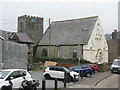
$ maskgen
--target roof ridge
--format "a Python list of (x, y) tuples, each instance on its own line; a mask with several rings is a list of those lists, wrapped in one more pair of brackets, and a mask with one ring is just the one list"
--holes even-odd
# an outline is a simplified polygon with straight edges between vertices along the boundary
[(71, 19), (58, 21), (54, 21), (51, 23), (63, 22), (69, 21), (80, 20), (86, 19), (95, 18), (99, 16), (89, 16), (91, 17), (86, 17), (75, 19)]

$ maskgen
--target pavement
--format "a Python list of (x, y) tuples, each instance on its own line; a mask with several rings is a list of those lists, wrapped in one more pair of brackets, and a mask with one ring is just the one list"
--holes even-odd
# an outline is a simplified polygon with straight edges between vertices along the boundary
[(104, 79), (97, 84), (95, 88), (102, 88), (100, 87), (105, 88), (118, 88), (119, 82), (118, 82), (120, 75), (118, 74), (115, 74), (111, 75), (112, 76), (105, 78), (107, 79)]
[(80, 79), (80, 81), (75, 84), (71, 86), (68, 85), (68, 88), (93, 88), (100, 82), (104, 79), (106, 79), (106, 78), (111, 76), (112, 74), (111, 75), (110, 71), (106, 71), (108, 72), (99, 72), (96, 74), (95, 74), (90, 78), (84, 77), (86, 78)]

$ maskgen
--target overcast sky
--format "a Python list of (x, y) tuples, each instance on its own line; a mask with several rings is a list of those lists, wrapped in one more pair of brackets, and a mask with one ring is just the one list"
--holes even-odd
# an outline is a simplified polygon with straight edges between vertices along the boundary
[(0, 29), (7, 31), (17, 32), (17, 18), (18, 16), (27, 15), (42, 17), (44, 18), (44, 27), (45, 31), (48, 25), (48, 20), (50, 17), (51, 21), (57, 21), (71, 19), (75, 19), (84, 17), (95, 16), (99, 16), (99, 18), (101, 22), (104, 32), (105, 33), (111, 33), (114, 29), (118, 29), (118, 1), (120, 0), (0, 0)]

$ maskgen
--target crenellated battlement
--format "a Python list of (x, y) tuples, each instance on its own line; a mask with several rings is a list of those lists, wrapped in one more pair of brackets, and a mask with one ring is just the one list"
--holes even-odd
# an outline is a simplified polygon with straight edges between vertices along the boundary
[(21, 18), (26, 19), (33, 19), (33, 18), (37, 20), (42, 20), (40, 19), (44, 20), (43, 19), (42, 17), (34, 16), (26, 15), (22, 15), (24, 16), (19, 16), (18, 18), (18, 22)]

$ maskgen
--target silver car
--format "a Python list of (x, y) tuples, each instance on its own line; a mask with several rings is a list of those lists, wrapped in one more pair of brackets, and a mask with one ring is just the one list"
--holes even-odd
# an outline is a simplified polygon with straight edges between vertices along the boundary
[(111, 73), (120, 73), (120, 60), (118, 59), (114, 59), (114, 60), (111, 66)]

